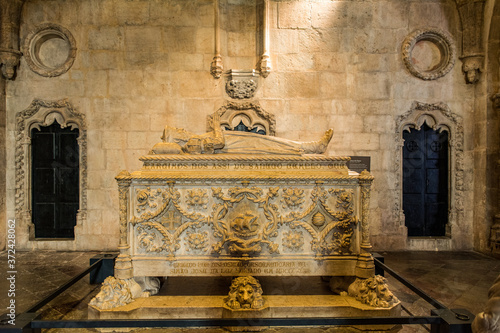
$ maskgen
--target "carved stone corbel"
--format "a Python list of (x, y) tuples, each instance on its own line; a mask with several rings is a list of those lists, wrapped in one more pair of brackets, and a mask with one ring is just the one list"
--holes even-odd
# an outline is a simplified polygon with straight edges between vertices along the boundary
[(22, 6), (26, 0), (0, 0), (0, 66), (3, 77), (10, 80), (14, 78), (16, 67), (18, 67), (20, 58), (22, 54), (19, 50), (19, 30)]
[(467, 84), (473, 84), (479, 81), (481, 72), (483, 71), (484, 55), (482, 40), (482, 36), (484, 9), (485, 0), (456, 0), (457, 5), (462, 25), (462, 55), (460, 58), (463, 63), (462, 69)]

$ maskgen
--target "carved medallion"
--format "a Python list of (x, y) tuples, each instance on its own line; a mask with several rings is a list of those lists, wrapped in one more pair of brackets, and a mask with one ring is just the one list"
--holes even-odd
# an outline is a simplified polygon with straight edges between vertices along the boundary
[(407, 36), (402, 45), (402, 55), (404, 63), (412, 75), (423, 80), (435, 80), (447, 74), (453, 67), (455, 62), (456, 52), (455, 45), (451, 36), (447, 33), (438, 29), (419, 29)]

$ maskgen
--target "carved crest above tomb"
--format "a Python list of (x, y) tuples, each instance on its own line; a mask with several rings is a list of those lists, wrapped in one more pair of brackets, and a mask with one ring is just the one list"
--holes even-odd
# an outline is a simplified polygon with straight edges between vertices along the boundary
[[(275, 136), (276, 128), (276, 121), (274, 115), (266, 111), (256, 102), (238, 103), (232, 102), (228, 102), (216, 111), (219, 115), (221, 128), (232, 131), (235, 130), (240, 130), (262, 134), (271, 136)], [(207, 123), (207, 131), (213, 131), (213, 114), (208, 116)]]

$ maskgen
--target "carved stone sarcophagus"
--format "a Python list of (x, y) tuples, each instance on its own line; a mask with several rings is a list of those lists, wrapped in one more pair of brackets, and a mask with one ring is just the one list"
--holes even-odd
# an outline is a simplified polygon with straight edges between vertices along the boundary
[(126, 278), (145, 276), (237, 276), (242, 275), (265, 276), (354, 276), (365, 278), (373, 276), (373, 264), (371, 260), (367, 218), (370, 186), (373, 179), (367, 171), (360, 174), (349, 171), (346, 164), (349, 158), (318, 155), (291, 156), (277, 155), (233, 155), (229, 154), (171, 155), (150, 154), (141, 158), (143, 169), (132, 173), (124, 171), (117, 176), (120, 193), (121, 245), (122, 253), (117, 262), (117, 277)]

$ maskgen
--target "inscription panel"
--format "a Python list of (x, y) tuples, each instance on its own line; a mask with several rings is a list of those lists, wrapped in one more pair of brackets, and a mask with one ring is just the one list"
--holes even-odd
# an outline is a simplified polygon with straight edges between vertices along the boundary
[(229, 260), (181, 260), (174, 262), (166, 262), (163, 258), (134, 259), (134, 276), (141, 276), (238, 276), (242, 275), (265, 276), (319, 276), (323, 275), (336, 276), (347, 276), (354, 275), (355, 265), (358, 256), (352, 256), (339, 259), (331, 258), (324, 261), (303, 258), (297, 260), (276, 258), (260, 260), (256, 259), (249, 261), (242, 261), (237, 259)]

